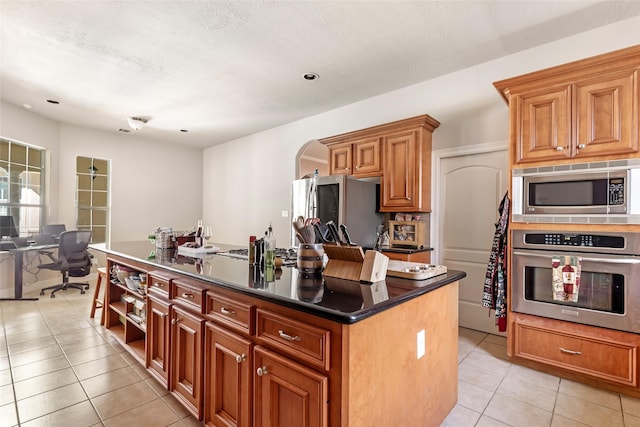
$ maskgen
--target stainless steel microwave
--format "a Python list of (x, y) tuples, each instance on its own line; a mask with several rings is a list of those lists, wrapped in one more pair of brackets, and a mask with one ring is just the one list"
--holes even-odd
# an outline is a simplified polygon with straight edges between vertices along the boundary
[(514, 170), (512, 178), (512, 220), (518, 222), (599, 223), (640, 223), (640, 165), (634, 160), (624, 161), (566, 165), (561, 166)]

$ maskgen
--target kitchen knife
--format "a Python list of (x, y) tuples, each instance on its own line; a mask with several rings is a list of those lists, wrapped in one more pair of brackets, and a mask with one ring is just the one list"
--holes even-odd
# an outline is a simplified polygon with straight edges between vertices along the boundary
[(338, 230), (334, 222), (329, 220), (326, 224), (334, 241), (335, 241), (337, 245), (341, 245), (341, 240), (339, 235)]
[(317, 240), (319, 239), (321, 244), (322, 243), (330, 243), (330, 240), (326, 239), (325, 234), (322, 229), (321, 226), (323, 224), (318, 223), (314, 223), (313, 226), (315, 230), (316, 234)]
[(340, 231), (341, 231), (345, 241), (348, 245), (354, 245), (354, 244), (351, 239), (349, 234), (348, 233), (346, 225), (342, 224), (340, 224)]

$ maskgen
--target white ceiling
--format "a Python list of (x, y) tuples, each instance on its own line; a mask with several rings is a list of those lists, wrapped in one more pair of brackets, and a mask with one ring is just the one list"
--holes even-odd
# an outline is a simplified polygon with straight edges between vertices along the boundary
[[(399, 88), (640, 14), (640, 1), (246, 1), (24, 1), (0, 0), (0, 96), (11, 104), (31, 106), (32, 111), (58, 121), (117, 132), (121, 128), (127, 129), (126, 116), (145, 116), (150, 121), (138, 134), (148, 138), (197, 147), (208, 147), (329, 110)], [(305, 72), (317, 72), (321, 79), (310, 82), (301, 77)], [(47, 104), (46, 99), (58, 100), (60, 105)]]

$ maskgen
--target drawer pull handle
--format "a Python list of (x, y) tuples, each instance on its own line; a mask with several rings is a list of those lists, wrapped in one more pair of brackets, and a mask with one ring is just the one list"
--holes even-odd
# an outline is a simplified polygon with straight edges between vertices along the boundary
[(193, 299), (194, 297), (194, 295), (190, 293), (182, 293), (181, 297), (187, 299)]
[(180, 319), (179, 318), (175, 318), (171, 320), (171, 324), (174, 325), (178, 324), (180, 321)]
[(564, 150), (564, 147), (562, 146), (558, 146), (557, 148), (556, 146), (556, 151), (557, 151), (559, 152)]
[(586, 148), (586, 144), (578, 144), (577, 148), (580, 149), (584, 149)]
[(562, 353), (573, 355), (580, 355), (583, 354), (579, 351), (574, 351), (562, 348), (561, 346), (559, 349)]
[(244, 354), (240, 355), (236, 355), (236, 362), (239, 364), (246, 360), (246, 355)]
[(159, 282), (154, 282), (153, 286), (156, 287), (160, 288), (164, 287), (164, 284)]
[(298, 336), (292, 336), (288, 334), (286, 334), (283, 330), (279, 330), (278, 332), (280, 337), (286, 340), (291, 341), (301, 341), (301, 338)]
[(226, 309), (225, 307), (222, 307), (220, 310), (221, 313), (227, 315), (235, 315), (235, 311), (233, 310)]
[(268, 374), (268, 371), (266, 366), (264, 366), (257, 368), (257, 372), (256, 370), (257, 375), (261, 377), (264, 375)]

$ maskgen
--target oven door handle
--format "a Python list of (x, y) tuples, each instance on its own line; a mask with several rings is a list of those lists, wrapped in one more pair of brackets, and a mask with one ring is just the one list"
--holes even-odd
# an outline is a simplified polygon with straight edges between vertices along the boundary
[[(640, 264), (640, 258), (634, 257), (631, 258), (622, 256), (617, 256), (614, 258), (602, 258), (584, 257), (577, 255), (571, 255), (576, 256), (583, 261), (592, 262), (602, 263), (617, 264), (629, 264), (631, 265)], [(553, 256), (545, 254), (537, 254), (535, 253), (518, 251), (513, 251), (513, 255), (530, 256), (528, 257), (547, 258), (549, 259)]]

